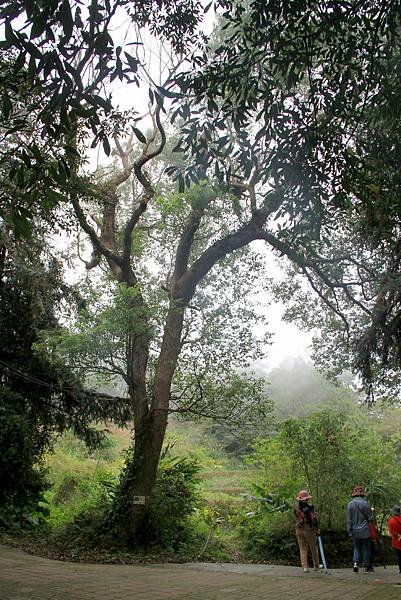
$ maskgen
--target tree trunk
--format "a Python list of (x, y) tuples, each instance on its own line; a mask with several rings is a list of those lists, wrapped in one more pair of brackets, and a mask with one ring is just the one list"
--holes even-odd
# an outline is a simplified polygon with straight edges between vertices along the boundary
[[(137, 532), (142, 523), (147, 511), (155, 482), (167, 425), (172, 381), (181, 347), (180, 343), (185, 309), (177, 307), (177, 302), (174, 302), (168, 313), (165, 330), (153, 385), (151, 405), (148, 406), (146, 387), (146, 372), (147, 354), (145, 360), (144, 347), (140, 352), (138, 347), (132, 349), (132, 368), (134, 369), (135, 385), (132, 391), (133, 402), (135, 409), (134, 440), (131, 450), (133, 455), (127, 459), (124, 473), (113, 509), (116, 513), (118, 521), (118, 532), (128, 543), (135, 544)], [(138, 370), (142, 370), (142, 377), (139, 376)]]
[(123, 481), (120, 490), (120, 494), (125, 495), (126, 501), (125, 510), (120, 516), (120, 527), (127, 542), (133, 544), (136, 540), (136, 534), (146, 514), (155, 481), (167, 423), (167, 418), (166, 414), (153, 415), (149, 414), (142, 419), (141, 423), (135, 426), (135, 433), (133, 443), (133, 458), (127, 460)]

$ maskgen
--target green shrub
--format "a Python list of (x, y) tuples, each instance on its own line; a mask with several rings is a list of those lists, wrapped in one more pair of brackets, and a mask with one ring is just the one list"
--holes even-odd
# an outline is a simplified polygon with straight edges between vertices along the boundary
[(326, 409), (302, 418), (290, 419), (282, 423), (277, 436), (258, 441), (252, 461), (259, 466), (259, 479), (267, 492), (285, 497), (291, 491), (291, 504), (295, 501), (296, 492), (302, 488), (308, 489), (313, 497), (313, 504), (319, 513), (322, 527), (329, 531), (341, 531), (345, 529), (345, 510), (353, 488), (357, 484), (362, 484), (371, 502), (375, 507), (379, 519), (387, 513), (389, 507), (399, 501), (398, 466), (394, 441), (382, 438), (361, 414), (352, 415), (339, 413)]
[(298, 552), (296, 539), (294, 533), (294, 527), (293, 520), (288, 510), (284, 513), (269, 513), (263, 510), (254, 513), (250, 513), (244, 519), (241, 526), (243, 545), (243, 549), (246, 555), (253, 559), (271, 562), (283, 562), (287, 564), (294, 564), (297, 558)]
[[(184, 458), (163, 459), (159, 467), (157, 479), (145, 521), (138, 532), (137, 547), (164, 549), (170, 551), (188, 553), (192, 542), (197, 536), (189, 519), (200, 501), (197, 490), (198, 482), (197, 475), (199, 468), (195, 461)], [(85, 546), (86, 548), (108, 546), (118, 547), (121, 542), (106, 535), (102, 526), (105, 515), (109, 512), (116, 489), (116, 477), (110, 471), (98, 469), (93, 475), (80, 476), (77, 472), (65, 474), (51, 493), (51, 504), (52, 508), (49, 522), (57, 534), (58, 544), (62, 541), (69, 547)]]
[(138, 542), (145, 546), (157, 546), (168, 549), (177, 549), (180, 545), (188, 541), (191, 536), (191, 530), (188, 519), (198, 505), (200, 500), (197, 490), (199, 482), (197, 475), (199, 471), (199, 464), (192, 459), (182, 458), (163, 459), (160, 464), (156, 482), (150, 502), (147, 515), (138, 533)]
[(98, 446), (94, 448), (89, 448), (82, 439), (78, 438), (70, 429), (60, 436), (55, 446), (55, 450), (61, 452), (64, 456), (67, 455), (74, 458), (80, 459), (80, 461), (84, 461), (88, 459), (93, 459), (98, 461), (111, 462), (115, 457), (115, 450), (117, 443), (110, 435), (106, 435)]
[[(379, 523), (385, 518), (389, 507), (399, 499), (397, 459), (393, 440), (381, 438), (361, 414), (343, 414), (326, 409), (302, 418), (290, 419), (282, 423), (276, 436), (258, 441), (252, 461), (259, 466), (259, 484), (253, 486), (259, 498), (259, 504), (253, 515), (243, 521), (242, 534), (245, 551), (255, 559), (298, 564), (298, 552), (294, 529), (293, 507), (297, 493), (302, 487), (307, 489), (313, 494), (313, 503), (320, 515), (322, 535), (325, 541), (327, 561), (334, 567), (346, 566), (351, 562), (352, 542), (346, 534), (346, 507), (355, 483), (363, 484), (369, 499), (375, 507)], [(280, 503), (284, 512), (280, 514)]]

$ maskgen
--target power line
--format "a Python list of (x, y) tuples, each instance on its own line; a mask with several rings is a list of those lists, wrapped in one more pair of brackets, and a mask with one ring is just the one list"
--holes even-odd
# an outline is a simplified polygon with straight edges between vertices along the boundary
[(0, 359), (0, 365), (9, 369), (20, 376), (22, 378), (32, 383), (34, 383), (59, 391), (63, 391), (76, 392), (76, 389), (62, 385), (60, 386), (44, 381), (32, 375), (30, 375), (22, 371), (13, 365), (6, 362)]
[(57, 386), (57, 385), (46, 382), (34, 376), (25, 373), (13, 365), (6, 362), (0, 359), (0, 365), (9, 369), (24, 379), (32, 383), (35, 383), (54, 390), (58, 392), (66, 391), (77, 395), (77, 391), (81, 391), (86, 395), (93, 394), (97, 395), (99, 399), (103, 396), (105, 398), (111, 399), (115, 399), (121, 401), (123, 398), (116, 396), (111, 396), (107, 394), (97, 392), (94, 390), (79, 390), (79, 389), (62, 385)]

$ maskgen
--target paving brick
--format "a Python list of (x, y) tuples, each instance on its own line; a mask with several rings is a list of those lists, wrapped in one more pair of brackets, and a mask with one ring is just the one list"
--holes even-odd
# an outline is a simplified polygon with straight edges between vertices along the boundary
[(72, 563), (52, 561), (29, 555), (11, 548), (0, 546), (0, 600), (225, 600), (292, 600), (296, 599), (319, 600), (338, 600), (342, 597), (347, 600), (401, 600), (401, 578), (392, 566), (386, 571), (380, 569), (371, 577), (352, 574), (351, 569), (330, 571), (327, 576), (321, 573), (303, 574), (300, 568), (269, 565), (181, 564), (145, 565), (107, 565)]

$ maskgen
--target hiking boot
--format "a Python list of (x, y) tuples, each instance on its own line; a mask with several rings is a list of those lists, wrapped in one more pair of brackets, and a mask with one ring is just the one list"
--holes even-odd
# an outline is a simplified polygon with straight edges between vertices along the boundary
[(359, 570), (358, 565), (357, 563), (354, 563), (353, 567), (353, 571), (354, 573), (358, 573)]
[(369, 568), (365, 567), (363, 569), (363, 573), (365, 574), (369, 574), (371, 571)]
[(317, 572), (323, 569), (323, 565), (321, 564), (317, 565), (319, 566), (314, 566), (314, 571)]
[(309, 573), (309, 568), (308, 567), (304, 567), (303, 570), (304, 573)]

